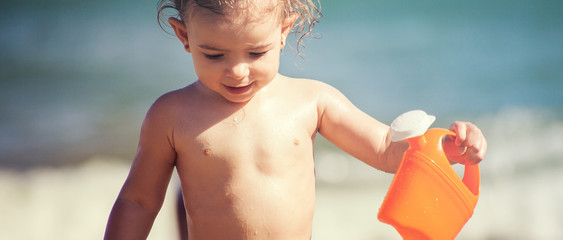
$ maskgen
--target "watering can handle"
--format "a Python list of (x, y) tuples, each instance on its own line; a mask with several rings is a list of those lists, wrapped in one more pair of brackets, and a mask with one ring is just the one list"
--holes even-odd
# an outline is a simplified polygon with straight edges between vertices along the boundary
[[(462, 181), (464, 184), (469, 190), (471, 192), (476, 196), (480, 195), (479, 194), (480, 184), (480, 170), (478, 164), (464, 163), (465, 167), (464, 174)], [(447, 135), (455, 136), (457, 135), (453, 132), (448, 130), (447, 131), (444, 136)]]
[(480, 170), (478, 164), (465, 164), (465, 169), (464, 176), (462, 180), (462, 181), (467, 187), (475, 196), (479, 196), (480, 182)]

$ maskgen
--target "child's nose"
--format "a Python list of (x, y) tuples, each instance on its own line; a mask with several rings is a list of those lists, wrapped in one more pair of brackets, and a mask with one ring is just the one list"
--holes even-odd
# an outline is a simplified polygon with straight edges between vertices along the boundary
[(227, 75), (232, 78), (237, 79), (242, 79), (248, 76), (250, 71), (250, 64), (248, 63), (242, 62), (238, 62), (233, 64), (227, 69)]

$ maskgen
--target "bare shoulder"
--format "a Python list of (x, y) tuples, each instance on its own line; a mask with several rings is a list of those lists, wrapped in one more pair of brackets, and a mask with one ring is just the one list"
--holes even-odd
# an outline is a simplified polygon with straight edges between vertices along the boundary
[(329, 87), (331, 86), (321, 81), (313, 79), (301, 78), (296, 78), (285, 76), (281, 76), (283, 80), (284, 81), (290, 84), (295, 86), (299, 86), (299, 88), (305, 88), (308, 90), (319, 87)]
[(193, 83), (183, 88), (177, 89), (166, 93), (157, 98), (152, 105), (149, 110), (148, 115), (158, 115), (163, 116), (170, 117), (170, 115), (175, 114), (180, 110), (190, 106), (189, 102), (190, 103), (194, 102), (194, 90)]
[(162, 130), (165, 128), (169, 128), (168, 131), (177, 123), (177, 119), (179, 115), (189, 105), (190, 99), (190, 91), (192, 91), (190, 86), (168, 92), (164, 94), (157, 98), (151, 106), (146, 114), (144, 122), (142, 127), (159, 128)]
[(191, 88), (192, 84), (183, 88), (177, 89), (166, 93), (157, 98), (151, 107), (152, 108), (163, 109), (172, 108), (184, 101), (189, 99), (190, 95)]
[(306, 94), (307, 96), (316, 97), (322, 97), (327, 95), (335, 94), (339, 94), (339, 91), (335, 88), (328, 84), (318, 80), (302, 78), (298, 78), (284, 77), (283, 81), (287, 83), (286, 88), (291, 91), (298, 93)]
[(289, 81), (294, 81), (293, 86), (297, 86), (298, 89), (301, 89), (301, 91), (309, 96), (314, 97), (317, 102), (319, 106), (334, 104), (334, 101), (340, 102), (341, 101), (347, 102), (348, 100), (339, 90), (329, 84), (318, 80), (308, 79), (293, 79)]

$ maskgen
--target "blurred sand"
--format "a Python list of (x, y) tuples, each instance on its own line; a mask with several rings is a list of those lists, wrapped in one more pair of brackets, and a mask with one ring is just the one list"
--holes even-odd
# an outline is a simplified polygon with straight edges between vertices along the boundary
[[(114, 201), (127, 175), (129, 167), (123, 160), (99, 157), (92, 159), (81, 165), (71, 167), (35, 169), (24, 172), (17, 172), (10, 170), (0, 170), (0, 211), (3, 216), (0, 220), (0, 239), (43, 239), (47, 240), (102, 239), (106, 222)], [(385, 236), (391, 238), (398, 236), (392, 228), (377, 221), (376, 216), (378, 208), (385, 193), (368, 185), (362, 184), (355, 186), (336, 184), (333, 188), (331, 183), (319, 184), (317, 192), (317, 209), (314, 221), (313, 239), (372, 239), (368, 236)], [(174, 198), (177, 182), (173, 179), (169, 187), (164, 205), (156, 220), (148, 239), (176, 239), (177, 233), (174, 211)], [(325, 181), (331, 181), (329, 175), (323, 174)], [(367, 171), (371, 170), (362, 165)], [(329, 172), (325, 168), (322, 172)]]
[[(0, 211), (3, 216), (0, 220), (0, 239), (10, 239), (14, 240), (23, 239), (57, 239), (61, 240), (68, 239), (102, 239), (107, 219), (114, 201), (127, 175), (129, 166), (120, 161), (99, 158), (91, 160), (81, 166), (52, 169), (38, 169), (27, 172), (19, 173), (4, 170), (0, 172), (0, 203)], [(173, 216), (170, 200), (174, 197), (167, 196), (167, 201), (156, 220), (150, 239), (174, 239), (176, 235), (176, 225), (170, 223)], [(173, 194), (173, 191), (168, 191), (168, 195)]]
[[(70, 240), (79, 239), (102, 239), (106, 221), (114, 201), (130, 167), (121, 160), (100, 157), (92, 159), (81, 165), (72, 167), (37, 169), (21, 172), (0, 169), (0, 214), (0, 238), (13, 240), (44, 239)], [(563, 223), (563, 209), (560, 204), (563, 200), (563, 192), (558, 190), (563, 183), (563, 177), (557, 169), (539, 174), (531, 173), (515, 180), (511, 178), (501, 178), (483, 181), (480, 198), (474, 215), (462, 230), (457, 239), (563, 239), (563, 231), (560, 227)], [(317, 203), (313, 226), (313, 239), (319, 240), (344, 239), (358, 240), (379, 239), (401, 239), (392, 227), (377, 221), (377, 212), (393, 176), (373, 170), (358, 161), (341, 160), (348, 163), (337, 167), (350, 174), (342, 176), (329, 174), (331, 170), (323, 167), (327, 162), (334, 166), (329, 157), (323, 155), (317, 164), (318, 168)], [(177, 183), (173, 180), (170, 185), (165, 203), (155, 222), (149, 239), (176, 239), (177, 234), (173, 201)]]

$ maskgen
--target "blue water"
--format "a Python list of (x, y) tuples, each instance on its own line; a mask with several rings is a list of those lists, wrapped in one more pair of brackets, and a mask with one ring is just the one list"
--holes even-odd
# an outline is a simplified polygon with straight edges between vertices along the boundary
[[(296, 50), (285, 49), (280, 72), (286, 75), (319, 79), (337, 87), (362, 109), (379, 120), (388, 123), (398, 114), (413, 109), (423, 109), (438, 116), (438, 126), (446, 127), (454, 120), (476, 121), (480, 116), (496, 115), (504, 109), (516, 108), (553, 113), (553, 122), (558, 122), (563, 111), (563, 50), (562, 4), (551, 1), (471, 1), (426, 1), (410, 2), (382, 1), (322, 1), (324, 16), (314, 32), (321, 39), (308, 39), (304, 53), (306, 61), (296, 55)], [(96, 2), (38, 1), (2, 6), (0, 24), (0, 165), (27, 166), (80, 161), (92, 155), (118, 155), (129, 158), (134, 151), (138, 129), (144, 113), (152, 101), (164, 92), (187, 85), (195, 80), (190, 56), (184, 53), (179, 42), (157, 26), (155, 13), (156, 3), (149, 1), (102, 1)]]
[[(295, 50), (285, 49), (280, 72), (290, 76), (314, 78), (327, 82), (341, 90), (358, 106), (381, 121), (388, 123), (398, 114), (413, 109), (423, 109), (438, 116), (438, 125), (444, 127), (454, 120), (476, 121), (481, 116), (494, 116), (505, 109), (548, 112), (554, 117), (547, 122), (558, 123), (563, 111), (563, 49), (562, 4), (551, 1), (426, 1), (410, 2), (382, 1), (322, 1), (324, 16), (314, 31), (321, 39), (308, 39), (304, 53), (306, 60), (296, 56)], [(138, 129), (144, 113), (152, 101), (164, 92), (187, 85), (195, 80), (190, 57), (182, 51), (180, 43), (171, 35), (158, 28), (155, 13), (156, 3), (149, 1), (92, 2), (44, 1), (28, 2), (2, 6), (0, 22), (0, 164), (9, 166), (61, 163), (80, 161), (92, 155), (117, 155), (129, 157), (134, 151)]]
[[(340, 1), (322, 1), (323, 16), (314, 33), (321, 38), (306, 40), (305, 61), (289, 49), (284, 50), (280, 72), (289, 76), (313, 78), (324, 81), (338, 88), (359, 107), (382, 122), (389, 123), (398, 115), (411, 109), (422, 109), (438, 117), (435, 127), (446, 127), (454, 120), (473, 121), (481, 127), (489, 143), (489, 154), (481, 165), (483, 176), (484, 205), (490, 212), (503, 205), (487, 204), (487, 199), (505, 199), (519, 202), (504, 206), (504, 213), (524, 211), (516, 215), (506, 215), (511, 220), (503, 226), (501, 213), (483, 215), (482, 221), (494, 218), (482, 227), (481, 237), (504, 239), (532, 238), (537, 239), (555, 239), (563, 237), (562, 231), (550, 226), (559, 226), (563, 224), (561, 203), (563, 192), (552, 183), (563, 183), (563, 16), (563, 2), (542, 0), (490, 1), (429, 0), (409, 1)], [(161, 30), (156, 21), (156, 1), (96, 1), (33, 0), (0, 4), (0, 168), (32, 168), (38, 166), (76, 164), (96, 156), (116, 157), (130, 160), (135, 150), (141, 121), (152, 101), (165, 92), (185, 86), (195, 80), (190, 56), (186, 54), (177, 39)], [(335, 151), (330, 145), (319, 141), (319, 151)], [(521, 195), (522, 188), (532, 194)], [(531, 221), (521, 218), (530, 215)]]

